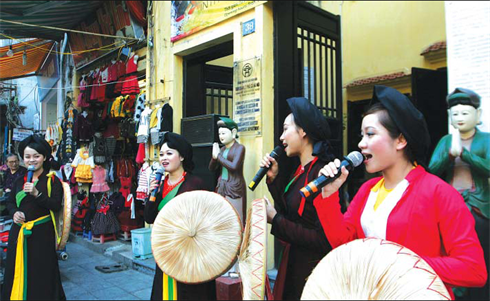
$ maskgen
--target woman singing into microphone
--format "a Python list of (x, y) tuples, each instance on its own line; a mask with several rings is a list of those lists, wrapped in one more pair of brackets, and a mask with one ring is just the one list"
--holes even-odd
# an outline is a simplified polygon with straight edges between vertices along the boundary
[[(368, 173), (380, 172), (382, 176), (367, 181), (360, 189), (350, 204), (347, 212), (343, 215), (338, 204), (338, 189), (347, 178), (348, 170), (342, 168), (340, 177), (323, 188), (321, 194), (316, 197), (314, 204), (328, 240), (334, 248), (357, 238), (374, 237), (396, 242), (410, 249), (424, 259), (441, 278), (453, 299), (452, 286), (469, 287), (484, 286), (487, 276), (483, 252), (474, 228), (475, 222), (459, 193), (447, 183), (427, 172), (425, 168), (430, 142), (430, 138), (423, 115), (416, 109), (408, 98), (393, 88), (381, 86), (374, 86), (373, 100), (378, 101), (366, 112), (362, 122), (360, 148), (365, 158), (364, 164)], [(337, 173), (340, 161), (335, 160), (321, 169), (320, 174), (330, 177)]]
[(57, 162), (52, 161), (51, 146), (42, 136), (31, 135), (19, 143), (18, 151), (26, 166), (33, 166), (32, 179), (28, 182), (27, 174), (14, 182), (11, 193), (7, 202), (7, 207), (13, 218), (14, 223), (10, 229), (7, 254), (7, 258), (2, 295), (2, 300), (30, 300), (34, 299), (55, 300), (62, 300), (66, 299), (61, 280), (56, 251), (56, 236), (51, 212), (58, 212), (62, 208), (63, 190), (60, 180), (53, 174), (48, 174), (51, 166), (57, 165)]
[[(167, 175), (160, 185), (155, 179), (150, 184), (150, 190), (159, 189), (154, 201), (147, 197), (144, 214), (145, 221), (149, 224), (153, 224), (160, 210), (171, 200), (176, 196), (185, 192), (196, 190), (205, 190), (203, 181), (198, 177), (191, 174), (194, 167), (192, 147), (183, 136), (172, 132), (167, 132), (164, 137), (161, 148), (159, 161), (164, 168)], [(163, 273), (157, 265), (156, 269), (151, 296), (151, 300), (211, 300), (216, 299), (215, 281), (211, 281), (199, 284), (187, 284), (178, 282)]]
[(291, 98), (287, 100), (292, 113), (287, 116), (283, 125), (283, 132), (280, 138), (285, 148), (288, 157), (299, 157), (300, 163), (295, 172), (289, 176), (287, 182), (283, 182), (280, 175), (281, 169), (276, 160), (267, 154), (261, 162), (261, 167), (270, 167), (267, 173), (267, 182), (269, 190), (274, 200), (274, 207), (269, 203), (267, 207), (267, 221), (272, 224), (272, 234), (286, 244), (283, 254), (274, 290), (274, 298), (278, 300), (283, 299), (300, 299), (307, 278), (316, 265), (331, 249), (323, 231), (311, 199), (304, 200), (301, 196), (299, 190), (317, 177), (320, 169), (333, 158), (329, 148), (328, 139), (330, 135), (330, 129), (326, 119), (318, 109), (305, 98)]

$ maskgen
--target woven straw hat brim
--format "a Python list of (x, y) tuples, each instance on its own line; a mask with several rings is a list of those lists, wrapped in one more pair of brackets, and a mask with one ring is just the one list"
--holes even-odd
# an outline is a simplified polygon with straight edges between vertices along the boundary
[(57, 242), (56, 249), (59, 251), (64, 249), (67, 243), (69, 236), (71, 226), (72, 208), (72, 198), (71, 191), (70, 187), (68, 183), (62, 182), (63, 192), (63, 208), (59, 211), (55, 213), (55, 217), (58, 234), (61, 238), (60, 243)]
[(443, 282), (430, 266), (419, 256), (410, 250), (396, 243), (376, 238), (368, 238), (353, 241), (338, 247), (325, 256), (315, 268), (306, 283), (301, 300), (405, 300), (409, 299), (420, 300), (449, 300), (450, 296)]
[(242, 239), (242, 228), (240, 218), (233, 206), (221, 195), (207, 191), (190, 191), (177, 196), (165, 205), (157, 216), (152, 230), (151, 239), (152, 251), (156, 262), (162, 271), (179, 282), (194, 284), (210, 281), (220, 276), (225, 272), (235, 263)]
[(243, 300), (264, 300), (267, 259), (267, 225), (266, 204), (264, 199), (257, 199), (252, 202), (251, 207), (248, 211), (246, 224), (241, 248), (239, 256), (239, 269), (242, 282), (242, 292)]

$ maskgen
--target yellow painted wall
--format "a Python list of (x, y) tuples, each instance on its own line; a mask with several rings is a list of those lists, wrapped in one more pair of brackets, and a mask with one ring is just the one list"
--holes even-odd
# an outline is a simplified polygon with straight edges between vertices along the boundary
[[(372, 94), (372, 87), (352, 88), (346, 89), (345, 86), (356, 79), (376, 76), (405, 70), (410, 73), (412, 67), (435, 69), (447, 66), (446, 60), (436, 63), (432, 63), (419, 54), (427, 47), (436, 42), (446, 41), (445, 10), (443, 1), (309, 1), (313, 4), (341, 17), (342, 44), (342, 64), (344, 112), (344, 121), (347, 121), (347, 101), (353, 101), (371, 98)], [(403, 79), (387, 83), (403, 93), (411, 93), (411, 82), (409, 76)], [(344, 125), (344, 149), (347, 150), (347, 125)]]
[[(174, 110), (174, 131), (180, 134), (180, 123), (183, 116), (182, 108), (183, 94), (183, 56), (184, 56), (233, 38), (234, 48), (233, 61), (239, 61), (252, 58), (256, 56), (261, 57), (262, 68), (261, 73), (262, 83), (262, 136), (252, 136), (240, 135), (239, 142), (245, 146), (246, 150), (244, 169), (244, 176), (248, 184), (256, 173), (262, 156), (274, 148), (273, 115), (273, 84), (274, 78), (273, 69), (273, 26), (272, 3), (267, 3), (256, 7), (208, 28), (202, 30), (174, 43), (170, 43), (170, 2), (164, 1), (155, 1), (153, 11), (155, 25), (154, 32), (154, 55), (155, 67), (153, 71), (150, 67), (150, 53), (147, 54), (147, 81), (153, 84), (148, 86), (150, 100), (165, 97), (171, 97), (170, 104)], [(254, 192), (247, 190), (247, 199), (249, 205), (252, 200), (266, 195), (272, 200), (265, 183), (261, 183)], [(255, 18), (256, 26), (255, 33), (242, 37), (242, 30), (241, 23)], [(274, 264), (273, 257), (273, 237), (269, 234), (268, 259), (268, 267), (272, 268)], [(163, 79), (164, 83), (159, 82)]]
[(426, 61), (420, 54), (422, 50), (431, 44), (446, 39), (445, 28), (444, 1), (325, 1), (321, 1), (322, 8), (335, 14), (341, 15), (342, 25), (343, 69), (343, 84), (347, 83), (356, 78), (387, 73), (406, 68), (416, 67), (434, 69), (441, 66), (434, 66)]

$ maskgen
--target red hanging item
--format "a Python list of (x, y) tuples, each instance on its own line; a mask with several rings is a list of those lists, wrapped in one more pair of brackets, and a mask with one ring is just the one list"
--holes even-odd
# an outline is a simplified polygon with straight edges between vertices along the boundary
[(147, 1), (126, 1), (126, 4), (129, 9), (129, 11), (131, 15), (140, 25), (146, 29), (147, 27), (146, 10), (144, 4)]
[(145, 156), (145, 143), (140, 143), (139, 146), (136, 158), (136, 163), (141, 164), (145, 163), (144, 162)]

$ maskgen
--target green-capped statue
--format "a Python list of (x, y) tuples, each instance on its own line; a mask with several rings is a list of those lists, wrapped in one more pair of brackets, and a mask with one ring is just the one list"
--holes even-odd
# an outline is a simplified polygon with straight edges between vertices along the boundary
[[(476, 126), (481, 123), (482, 111), (480, 107), (481, 97), (473, 91), (457, 87), (447, 98), (450, 119), (452, 125), (455, 129), (454, 133), (444, 136), (439, 142), (432, 156), (429, 167), (431, 172), (441, 177), (461, 193), (467, 205), (475, 219), (475, 228), (484, 252), (486, 263), (488, 270), (489, 247), (490, 192), (489, 188), (490, 174), (490, 133), (480, 131)], [(486, 285), (482, 288), (470, 288), (464, 297), (471, 300), (482, 299), (488, 299), (489, 293), (488, 279)], [(463, 290), (455, 290), (456, 295), (462, 298)]]
[(220, 150), (218, 143), (213, 143), (212, 157), (208, 168), (213, 171), (221, 167), (221, 172), (217, 182), (216, 192), (229, 200), (233, 205), (239, 214), (243, 225), (245, 224), (246, 212), (246, 185), (243, 173), (243, 167), (245, 156), (245, 147), (237, 142), (238, 125), (232, 119), (220, 116), (220, 120), (217, 122), (220, 142), (224, 145)]

